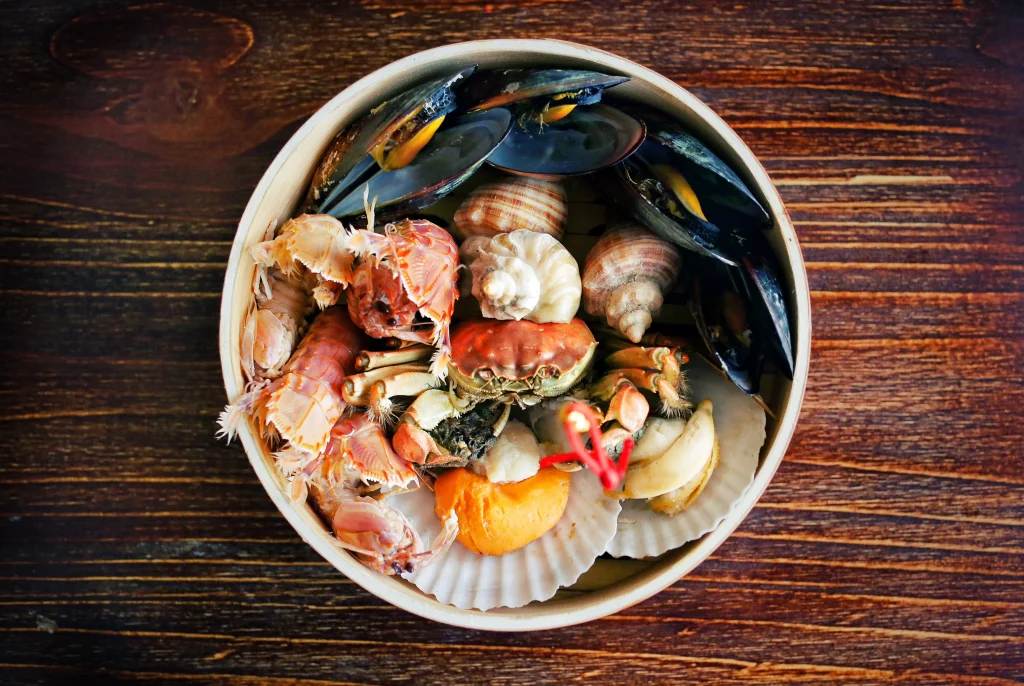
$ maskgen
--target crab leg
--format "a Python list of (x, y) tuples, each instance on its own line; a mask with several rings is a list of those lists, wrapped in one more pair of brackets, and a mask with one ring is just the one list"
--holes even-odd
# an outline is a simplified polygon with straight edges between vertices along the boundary
[(397, 396), (417, 396), (427, 390), (434, 388), (437, 384), (436, 378), (429, 371), (407, 371), (378, 380), (369, 390), (369, 401), (371, 409), (371, 414), (383, 419), (392, 419), (393, 402), (391, 398)]
[(680, 413), (690, 409), (691, 405), (683, 396), (683, 391), (685, 387), (685, 379), (676, 371), (675, 378), (664, 372), (630, 368), (615, 370), (598, 381), (595, 386), (600, 391), (605, 391), (606, 385), (616, 385), (622, 380), (632, 383), (636, 388), (658, 394), (663, 404), (666, 414)]
[[(589, 396), (594, 399), (601, 401), (610, 401), (620, 389), (624, 385), (635, 385), (632, 380), (622, 373), (628, 370), (615, 370), (598, 379), (599, 380), (589, 387)], [(641, 387), (649, 391), (654, 392), (655, 388), (649, 388), (645, 385)], [(633, 372), (642, 372), (642, 370), (632, 369)]]
[(493, 431), (495, 436), (499, 436), (504, 429), (509, 419), (512, 407), (511, 403), (506, 403), (503, 410), (502, 414), (493, 426)]
[(446, 391), (434, 389), (426, 391), (419, 395), (406, 412), (403, 419), (415, 424), (421, 428), (429, 430), (434, 428), (445, 419), (456, 416), (469, 409), (469, 403), (462, 405), (457, 404), (458, 400)]
[(623, 368), (662, 369), (673, 364), (677, 373), (681, 364), (686, 364), (689, 360), (687, 355), (676, 349), (665, 347), (631, 347), (613, 353), (604, 359), (604, 364), (610, 369)]
[(379, 368), (357, 374), (351, 375), (347, 377), (343, 386), (343, 398), (350, 404), (361, 407), (370, 403), (369, 394), (373, 385), (382, 380), (408, 372), (424, 372), (428, 371), (428, 365), (411, 363)]
[(356, 370), (363, 372), (377, 369), (382, 367), (429, 360), (434, 351), (428, 346), (415, 344), (397, 350), (375, 351), (363, 351), (357, 358), (355, 364)]

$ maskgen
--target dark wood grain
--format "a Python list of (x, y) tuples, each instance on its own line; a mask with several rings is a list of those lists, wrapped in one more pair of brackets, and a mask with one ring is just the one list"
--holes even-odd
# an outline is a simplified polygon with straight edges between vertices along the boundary
[[(1003, 684), (1024, 678), (1024, 69), (1024, 12), (1018, 2), (951, 1), (720, 3), (476, 2), (292, 3), (228, 0), (145, 4), (83, 0), (0, 3), (0, 356), (0, 429), (5, 450), (0, 469), (0, 682), (34, 684), (128, 683), (253, 684), (502, 683)], [(802, 418), (786, 460), (765, 496), (736, 533), (694, 573), (656, 597), (615, 616), (577, 628), (511, 637), (436, 625), (386, 605), (342, 577), (305, 545), (272, 506), (237, 445), (227, 448), (213, 439), (213, 421), (224, 400), (216, 354), (219, 291), (237, 217), (270, 159), (308, 114), (356, 78), (414, 51), (462, 39), (545, 36), (585, 42), (647, 64), (695, 92), (737, 129), (774, 178), (797, 227), (808, 265), (814, 311), (812, 375)]]

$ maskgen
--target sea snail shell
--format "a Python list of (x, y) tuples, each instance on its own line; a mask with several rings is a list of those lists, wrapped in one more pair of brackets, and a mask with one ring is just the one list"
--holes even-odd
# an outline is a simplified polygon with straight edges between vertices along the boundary
[(582, 287), (577, 263), (568, 251), (551, 235), (521, 230), (510, 233), (496, 235), (483, 245), (474, 241), (475, 256), (470, 265), (472, 276), (472, 293), (480, 303), (482, 314), (486, 317), (503, 320), (527, 320), (538, 323), (569, 323), (579, 308)]
[(609, 326), (619, 331), (633, 342), (638, 343), (663, 304), (663, 295), (674, 285), (681, 267), (681, 255), (674, 246), (645, 229), (633, 224), (624, 224), (612, 228), (601, 237), (586, 257), (582, 279), (584, 308), (589, 314), (605, 318)]
[(489, 237), (518, 230), (529, 230), (561, 238), (564, 232), (567, 215), (567, 199), (565, 191), (559, 182), (522, 177), (492, 182), (481, 186), (472, 192), (462, 203), (454, 216), (453, 233), (460, 238), (476, 235)]

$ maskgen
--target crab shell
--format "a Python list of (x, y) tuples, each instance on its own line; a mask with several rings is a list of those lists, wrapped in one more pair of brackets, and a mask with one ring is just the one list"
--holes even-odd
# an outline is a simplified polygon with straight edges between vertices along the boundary
[(450, 373), (460, 395), (482, 399), (510, 395), (522, 405), (531, 405), (543, 398), (561, 395), (574, 386), (591, 366), (597, 346), (594, 336), (582, 320), (576, 318), (568, 323), (536, 323), (524, 320), (499, 321), (488, 319), (460, 322), (452, 329)]
[[(374, 338), (394, 337), (402, 340), (437, 345), (445, 341), (458, 293), (457, 287), (458, 249), (450, 235), (440, 227), (427, 220), (417, 219), (388, 224), (383, 234), (367, 233), (359, 237), (367, 239), (368, 246), (362, 262), (357, 268), (349, 293), (348, 306), (352, 320)], [(426, 321), (416, 322), (418, 314), (434, 325), (428, 327)]]

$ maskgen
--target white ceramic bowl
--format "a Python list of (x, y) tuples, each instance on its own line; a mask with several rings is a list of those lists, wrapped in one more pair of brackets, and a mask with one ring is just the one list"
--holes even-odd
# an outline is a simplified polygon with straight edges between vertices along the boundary
[(228, 398), (233, 400), (244, 390), (238, 353), (242, 315), (250, 301), (254, 266), (247, 249), (259, 240), (270, 222), (290, 219), (304, 196), (319, 156), (337, 132), (362, 113), (415, 84), (477, 63), (481, 68), (535, 66), (588, 69), (626, 75), (633, 80), (615, 89), (616, 94), (651, 104), (675, 116), (720, 154), (763, 200), (775, 223), (770, 239), (782, 266), (784, 285), (788, 290), (795, 344), (795, 381), (775, 384), (770, 403), (778, 420), (771, 422), (756, 478), (740, 503), (713, 532), (681, 549), (669, 552), (631, 576), (598, 589), (512, 609), (481, 611), (462, 610), (440, 603), (399, 578), (386, 577), (368, 569), (333, 544), (331, 535), (309, 507), (293, 505), (285, 494), (284, 483), (265, 444), (244, 425), (239, 436), (253, 468), (276, 506), (305, 541), (351, 580), (382, 599), (417, 615), (454, 625), (496, 631), (542, 630), (581, 623), (620, 611), (651, 596), (684, 576), (712, 553), (742, 521), (764, 491), (782, 459), (795, 428), (807, 381), (810, 345), (810, 299), (805, 270), (794, 229), (777, 192), (763, 168), (733, 130), (697, 98), (665, 77), (623, 58), (579, 44), (548, 40), (489, 40), (450, 45), (411, 55), (362, 78), (324, 105), (292, 137), (270, 165), (253, 194), (240, 221), (228, 263), (223, 294), (219, 340), (223, 375)]

